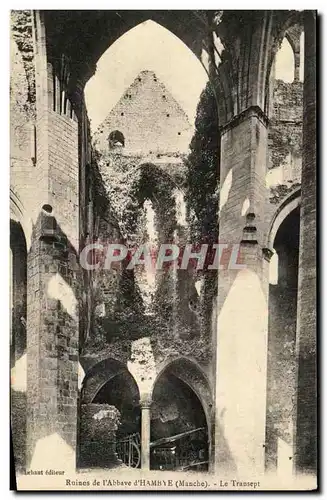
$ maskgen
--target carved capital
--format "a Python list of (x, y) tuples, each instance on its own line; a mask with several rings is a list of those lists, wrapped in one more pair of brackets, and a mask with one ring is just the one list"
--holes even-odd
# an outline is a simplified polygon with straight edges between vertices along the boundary
[(237, 126), (244, 121), (250, 118), (255, 117), (267, 128), (269, 121), (267, 116), (261, 108), (256, 105), (254, 105), (247, 108), (234, 117), (227, 123), (220, 128), (222, 135), (229, 130)]
[(152, 399), (150, 395), (143, 395), (145, 396), (141, 396), (140, 403), (141, 410), (144, 409), (151, 409)]

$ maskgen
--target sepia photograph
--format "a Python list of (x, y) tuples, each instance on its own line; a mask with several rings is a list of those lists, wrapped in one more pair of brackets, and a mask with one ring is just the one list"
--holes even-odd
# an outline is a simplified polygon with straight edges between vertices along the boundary
[(316, 230), (317, 208), (317, 10), (113, 10), (10, 10), (10, 36), (10, 334), (7, 341), (10, 370), (10, 397), (11, 489), (21, 491), (318, 491), (318, 420), (316, 340), (317, 251)]

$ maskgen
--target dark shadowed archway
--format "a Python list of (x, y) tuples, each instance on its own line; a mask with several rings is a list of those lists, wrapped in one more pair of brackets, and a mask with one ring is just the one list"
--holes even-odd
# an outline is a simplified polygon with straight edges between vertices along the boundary
[(27, 299), (27, 249), (25, 236), (21, 224), (17, 221), (10, 219), (10, 239), (11, 261), (11, 347), (11, 359), (13, 365), (24, 353), (26, 349), (26, 321)]
[[(93, 367), (86, 375), (84, 380), (81, 394), (80, 453), (80, 462), (83, 466), (109, 468), (118, 465), (117, 458), (123, 461), (127, 465), (133, 467), (140, 467), (140, 411), (139, 402), (140, 396), (138, 387), (133, 377), (123, 363), (113, 359), (106, 359)], [(112, 454), (105, 461), (102, 455), (101, 447), (103, 443), (112, 448)], [(89, 452), (93, 445), (88, 442), (96, 440), (101, 444), (98, 451)], [(107, 418), (107, 427), (101, 427), (101, 421), (105, 422)]]
[(164, 470), (208, 470), (211, 443), (210, 430), (211, 393), (209, 383), (202, 371), (196, 364), (185, 358), (180, 358), (169, 363), (159, 374), (155, 383), (152, 395), (151, 428), (151, 469)]
[(267, 409), (266, 432), (266, 467), (270, 470), (280, 469), (291, 474), (293, 453), (293, 430), (292, 421), (294, 421), (296, 384), (296, 356), (295, 352), (296, 334), (298, 283), (299, 241), (300, 219), (300, 206), (298, 205), (288, 213), (286, 205), (284, 212), (284, 219), (280, 221), (279, 228), (272, 227), (275, 234), (273, 241), (274, 255), (274, 264), (270, 274), (269, 297), (268, 361), (267, 368)]
[(16, 468), (25, 468), (26, 456), (26, 388), (27, 384), (26, 361), (26, 345), (27, 341), (26, 330), (27, 306), (27, 249), (25, 235), (21, 224), (15, 220), (11, 219), (10, 224), (10, 305), (11, 309), (10, 326), (10, 365), (12, 369), (11, 374), (11, 429), (13, 437), (13, 444)]

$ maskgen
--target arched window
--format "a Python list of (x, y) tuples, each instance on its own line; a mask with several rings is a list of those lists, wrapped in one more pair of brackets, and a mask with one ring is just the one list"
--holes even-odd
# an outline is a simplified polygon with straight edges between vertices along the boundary
[(295, 66), (294, 53), (292, 48), (288, 40), (285, 37), (281, 46), (276, 55), (275, 62), (275, 77), (277, 80), (281, 80), (287, 83), (290, 83), (294, 81), (294, 70)]
[(125, 140), (124, 136), (121, 131), (115, 130), (110, 133), (108, 138), (109, 144), (109, 148), (111, 149), (123, 147), (125, 146)]

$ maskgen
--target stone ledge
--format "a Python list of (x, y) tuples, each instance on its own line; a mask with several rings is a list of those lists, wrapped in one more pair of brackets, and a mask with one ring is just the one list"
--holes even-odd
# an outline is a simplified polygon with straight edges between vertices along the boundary
[(269, 123), (269, 120), (266, 114), (262, 110), (259, 106), (255, 105), (247, 108), (237, 115), (233, 117), (230, 121), (220, 127), (220, 131), (222, 135), (233, 128), (237, 126), (244, 121), (252, 117), (256, 117), (262, 122), (265, 127), (267, 127)]

